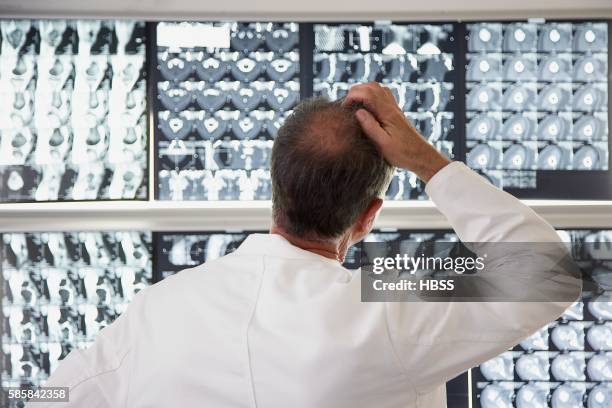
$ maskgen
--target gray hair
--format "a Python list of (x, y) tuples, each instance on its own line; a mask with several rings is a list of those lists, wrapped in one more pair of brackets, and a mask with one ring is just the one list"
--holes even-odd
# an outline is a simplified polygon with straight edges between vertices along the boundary
[(374, 144), (363, 132), (354, 115), (356, 108), (344, 108), (339, 101), (331, 102), (324, 98), (312, 98), (301, 102), (280, 128), (272, 150), (271, 167), (273, 214), (275, 224), (290, 234), (309, 239), (326, 240), (336, 238), (345, 232), (366, 209), (374, 198), (382, 196), (388, 187), (394, 170), (384, 159)]

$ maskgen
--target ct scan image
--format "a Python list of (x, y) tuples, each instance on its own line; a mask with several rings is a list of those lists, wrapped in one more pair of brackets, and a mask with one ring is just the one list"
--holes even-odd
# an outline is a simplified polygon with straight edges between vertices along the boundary
[[(73, 349), (83, 349), (91, 345), (100, 331), (121, 314), (139, 291), (150, 285), (152, 281), (151, 233), (135, 231), (91, 232), (0, 233), (0, 287), (2, 291), (1, 317), (2, 321), (0, 379), (2, 388), (11, 387), (39, 387), (57, 367), (60, 361)], [(0, 406), (8, 407), (8, 400), (2, 400)]]
[(467, 23), (466, 100), (466, 161), (470, 167), (482, 173), (499, 187), (518, 189), (537, 189), (537, 173), (541, 171), (577, 171), (584, 172), (605, 171), (609, 169), (608, 113), (608, 22), (486, 23)]
[(269, 200), (271, 196), (269, 162), (272, 145), (278, 129), (300, 99), (299, 54), (299, 33), (297, 24), (264, 22), (250, 23), (229, 22), (221, 23), (159, 22), (157, 26), (155, 128), (158, 199), (175, 201), (192, 200)]
[[(313, 95), (327, 97), (332, 100), (343, 98), (353, 84), (377, 81), (390, 88), (406, 116), (427, 140), (449, 157), (454, 157), (456, 140), (454, 131), (455, 111), (455, 97), (457, 82), (454, 51), (456, 47), (455, 28), (454, 24), (414, 24), (373, 23), (369, 24), (314, 24)], [(412, 173), (398, 169), (385, 197), (391, 200), (426, 199), (423, 183)]]
[(146, 114), (145, 26), (143, 22), (123, 20), (0, 20), (0, 202), (147, 199), (147, 166), (148, 136)]
[(584, 273), (588, 273), (604, 289), (598, 293), (584, 293), (582, 299), (571, 306), (558, 320), (543, 328), (512, 349), (472, 369), (473, 386), (472, 393), (475, 407), (489, 408), (493, 407), (542, 408), (601, 408), (612, 406), (612, 230), (564, 230), (559, 232), (566, 242), (572, 242), (573, 257)]

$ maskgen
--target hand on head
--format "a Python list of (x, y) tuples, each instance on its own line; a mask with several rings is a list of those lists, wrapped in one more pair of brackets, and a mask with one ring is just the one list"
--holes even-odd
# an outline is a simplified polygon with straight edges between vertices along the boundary
[(359, 104), (364, 107), (356, 111), (356, 117), (366, 135), (372, 139), (388, 162), (392, 165), (412, 171), (420, 178), (426, 182), (438, 171), (451, 161), (438, 151), (423, 138), (407, 119), (399, 107), (391, 90), (375, 82), (365, 84), (355, 85), (349, 91), (343, 103), (348, 106)]

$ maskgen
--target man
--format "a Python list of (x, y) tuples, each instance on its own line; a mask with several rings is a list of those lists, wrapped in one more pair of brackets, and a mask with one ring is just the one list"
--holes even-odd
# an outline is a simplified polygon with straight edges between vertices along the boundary
[[(553, 228), (513, 197), (493, 187), (462, 164), (448, 160), (425, 141), (404, 117), (388, 88), (372, 83), (353, 87), (342, 104), (315, 99), (301, 103), (279, 131), (272, 154), (273, 220), (270, 234), (251, 235), (234, 253), (171, 277), (139, 293), (127, 311), (101, 333), (91, 349), (71, 353), (45, 385), (70, 387), (70, 403), (56, 406), (85, 407), (402, 407), (445, 407), (445, 382), (467, 369), (497, 355), (559, 316), (570, 303), (408, 303), (360, 302), (360, 272), (349, 271), (340, 266), (348, 248), (370, 232), (395, 165), (414, 172), (427, 183), (426, 191), (464, 242), (509, 241), (559, 242)], [(568, 289), (576, 299), (581, 288), (572, 284)]]

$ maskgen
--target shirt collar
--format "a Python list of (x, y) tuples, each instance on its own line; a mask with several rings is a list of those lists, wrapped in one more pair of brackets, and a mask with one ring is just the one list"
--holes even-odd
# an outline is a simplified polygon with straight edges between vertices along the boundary
[(263, 255), (289, 259), (300, 259), (326, 262), (334, 265), (341, 266), (341, 264), (336, 260), (308, 251), (302, 249), (293, 245), (283, 237), (277, 234), (266, 234), (256, 233), (248, 236), (235, 252), (240, 254)]

